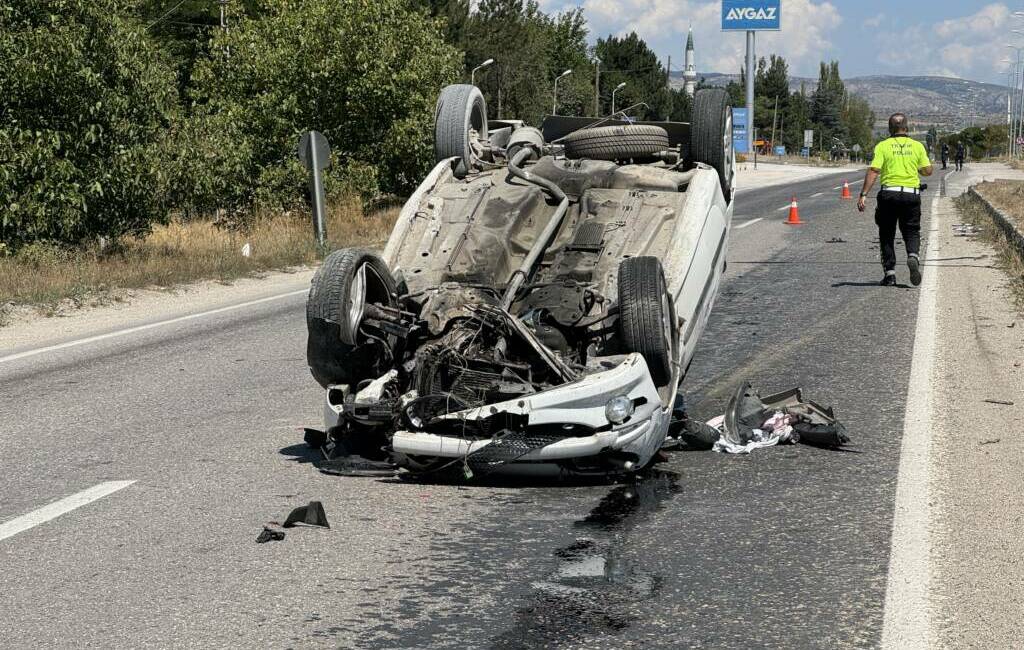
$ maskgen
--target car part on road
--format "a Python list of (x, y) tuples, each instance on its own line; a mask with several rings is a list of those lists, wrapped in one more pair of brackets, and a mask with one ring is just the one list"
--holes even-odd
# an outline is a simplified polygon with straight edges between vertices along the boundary
[(286, 535), (285, 532), (277, 528), (275, 524), (268, 524), (263, 526), (263, 529), (256, 539), (256, 543), (266, 543), (272, 541), (279, 541), (284, 540)]
[(309, 502), (308, 505), (295, 508), (289, 514), (282, 526), (284, 528), (294, 527), (298, 524), (328, 528), (330, 528), (322, 502), (314, 500)]
[[(686, 161), (682, 154), (697, 123), (614, 124), (607, 131), (573, 120), (550, 123), (562, 131), (553, 138), (514, 119), (485, 123), (482, 95), (472, 86), (452, 86), (440, 93), (434, 145), (439, 161), (402, 209), (381, 258), (361, 250), (332, 254), (313, 282), (308, 307), (308, 361), (314, 376), (326, 390), (323, 433), (306, 431), (305, 439), (325, 457), (315, 464), (327, 474), (383, 476), (399, 468), (408, 473), (433, 476), (450, 473), (467, 478), (502, 473), (554, 476), (633, 473), (653, 461), (671, 424), (674, 397), (709, 317), (723, 272), (733, 207), (708, 160)], [(605, 152), (580, 153), (579, 143), (599, 144)]]
[(628, 161), (632, 160), (645, 161), (655, 158), (658, 153), (669, 149), (669, 139), (666, 130), (662, 127), (646, 125), (630, 125), (620, 126), (616, 125), (582, 129), (565, 137), (562, 142), (565, 148), (566, 158), (612, 161)]
[(758, 448), (784, 444), (800, 443), (826, 448), (837, 448), (849, 443), (844, 426), (836, 420), (833, 410), (822, 406), (811, 400), (804, 400), (800, 389), (796, 388), (762, 398), (749, 382), (742, 382), (729, 401), (725, 413), (705, 423), (690, 419), (685, 421), (678, 436), (692, 448), (736, 454), (746, 454)]

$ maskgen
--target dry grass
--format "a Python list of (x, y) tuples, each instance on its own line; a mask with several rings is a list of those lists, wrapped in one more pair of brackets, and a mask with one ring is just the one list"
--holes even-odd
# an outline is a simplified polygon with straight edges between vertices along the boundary
[[(126, 237), (101, 252), (98, 247), (87, 249), (70, 249), (36, 245), (24, 248), (16, 255), (0, 259), (0, 326), (6, 305), (36, 305), (44, 313), (69, 300), (76, 304), (102, 302), (119, 299), (118, 290), (136, 288), (165, 288), (200, 279), (227, 281), (265, 271), (315, 263), (319, 257), (308, 215), (280, 215), (260, 219), (249, 229), (242, 231), (222, 228), (209, 221), (172, 222), (155, 228), (145, 237)], [(365, 215), (357, 202), (344, 202), (332, 206), (328, 213), (327, 229), (332, 249), (344, 246), (380, 246), (386, 238), (398, 213), (397, 207)], [(252, 249), (250, 257), (243, 256), (241, 249), (248, 243)]]
[[(997, 253), (999, 264), (1007, 274), (1010, 280), (1009, 284), (1017, 309), (1024, 314), (1024, 260), (1017, 249), (1006, 237), (1002, 230), (992, 219), (989, 213), (980, 202), (969, 194), (965, 194), (955, 200), (965, 222), (974, 224), (982, 229), (982, 239), (992, 245)], [(974, 188), (991, 203), (1001, 209), (1004, 213), (1013, 217), (1024, 227), (1024, 181), (997, 181), (980, 184)]]

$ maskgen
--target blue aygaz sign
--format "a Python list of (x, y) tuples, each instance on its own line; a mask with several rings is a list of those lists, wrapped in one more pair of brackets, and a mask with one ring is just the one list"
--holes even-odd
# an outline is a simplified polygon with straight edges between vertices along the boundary
[(765, 31), (772, 30), (777, 31), (781, 29), (781, 0), (722, 0), (722, 31)]
[(734, 108), (732, 109), (733, 123), (733, 144), (735, 153), (748, 153), (747, 143), (748, 117), (748, 112), (746, 108)]

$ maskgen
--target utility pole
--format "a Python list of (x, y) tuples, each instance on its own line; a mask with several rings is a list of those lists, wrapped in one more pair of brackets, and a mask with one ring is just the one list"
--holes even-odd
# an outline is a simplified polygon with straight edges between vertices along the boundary
[(773, 115), (773, 120), (771, 140), (771, 146), (774, 151), (775, 144), (776, 130), (776, 126), (778, 114), (778, 97), (776, 94)]
[(220, 28), (227, 33), (226, 7), (229, 0), (218, 0), (220, 8)]
[(746, 31), (746, 101), (748, 126), (747, 133), (747, 150), (752, 152), (753, 148), (754, 102), (754, 78), (756, 73), (755, 58), (755, 36), (756, 32), (753, 30)]
[(600, 115), (599, 101), (600, 85), (600, 68), (601, 60), (596, 56), (594, 57), (595, 67), (595, 83), (594, 106), (594, 117), (599, 117)]

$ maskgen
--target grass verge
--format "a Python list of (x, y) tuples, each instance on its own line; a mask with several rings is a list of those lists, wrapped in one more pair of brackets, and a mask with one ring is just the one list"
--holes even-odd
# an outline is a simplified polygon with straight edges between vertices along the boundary
[[(100, 304), (123, 300), (123, 290), (137, 288), (164, 288), (204, 279), (227, 281), (268, 271), (315, 263), (319, 258), (309, 216), (287, 215), (260, 218), (244, 230), (222, 228), (210, 221), (176, 221), (156, 227), (146, 236), (123, 238), (106, 247), (67, 248), (44, 244), (29, 245), (12, 256), (0, 258), (0, 325), (4, 325), (4, 314), (15, 306), (32, 305), (43, 315), (51, 315), (60, 307)], [(365, 214), (357, 201), (335, 203), (328, 211), (327, 227), (331, 248), (346, 246), (380, 246), (386, 240), (398, 212), (398, 207)], [(243, 248), (248, 244), (249, 256), (243, 255)]]
[[(1017, 309), (1024, 314), (1024, 261), (1017, 250), (1006, 237), (1002, 230), (993, 220), (986, 208), (975, 198), (966, 193), (954, 200), (965, 223), (970, 223), (982, 229), (980, 237), (995, 248), (1000, 266), (1008, 276), (1010, 289)], [(1016, 181), (997, 181), (983, 183), (975, 186), (975, 190), (991, 203), (1016, 220), (1019, 225), (1024, 226), (1024, 203), (1020, 202), (1024, 194), (1024, 182)], [(1012, 204), (1015, 196), (1017, 201), (1016, 205)]]

